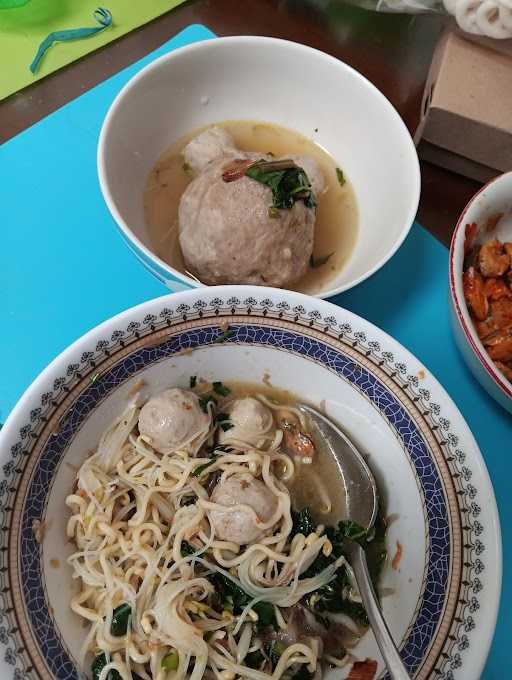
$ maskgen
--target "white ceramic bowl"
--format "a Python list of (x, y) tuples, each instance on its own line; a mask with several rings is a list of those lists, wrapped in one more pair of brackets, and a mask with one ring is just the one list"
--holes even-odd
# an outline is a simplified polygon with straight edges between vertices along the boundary
[(394, 253), (404, 240), (413, 222), (419, 201), (420, 175), (416, 150), (403, 121), (387, 99), (365, 78), (347, 65), (321, 52), (299, 44), (266, 37), (228, 37), (197, 43), (174, 51), (147, 66), (124, 87), (112, 104), (102, 128), (98, 151), (98, 167), (101, 189), (109, 209), (128, 245), (150, 271), (174, 291), (198, 286), (197, 282), (168, 265), (153, 253), (144, 221), (143, 190), (148, 172), (162, 152), (181, 136), (201, 126), (225, 120), (259, 120), (277, 124), (296, 130), (325, 148), (334, 158), (351, 182), (356, 193), (360, 216), (357, 244), (349, 261), (340, 273), (318, 297), (329, 297), (352, 287), (379, 269)]
[[(74, 343), (47, 368), (22, 397), (0, 433), (0, 677), (79, 680), (76, 658), (86, 631), (68, 606), (73, 584), (66, 558), (73, 550), (65, 535), (68, 514), (64, 501), (72, 486), (77, 467), (97, 444), (101, 433), (123, 408), (135, 383), (144, 380), (146, 396), (171, 385), (188, 386), (191, 374), (209, 379), (261, 381), (266, 373), (274, 386), (284, 388), (324, 409), (345, 429), (364, 453), (377, 478), (386, 514), (394, 516), (387, 537), (390, 559), (384, 570), (382, 585), (389, 593), (383, 600), (384, 614), (413, 678), (479, 679), (495, 626), (501, 582), (501, 548), (499, 523), (492, 487), (477, 444), (456, 407), (427, 369), (389, 336), (357, 316), (326, 302), (286, 291), (240, 286), (196, 289), (147, 302), (105, 322)], [(374, 638), (369, 632), (353, 651), (357, 658), (380, 658)], [(43, 544), (35, 542), (33, 522), (42, 522), (46, 529)], [(228, 324), (231, 332), (224, 342), (215, 342)], [(402, 546), (402, 560), (392, 565), (399, 541)], [(330, 673), (327, 680), (340, 680), (338, 673)]]
[(457, 344), (468, 366), (476, 378), (492, 397), (506, 409), (512, 413), (512, 385), (496, 367), (477, 335), (465, 301), (462, 281), (466, 224), (475, 223), (483, 231), (488, 218), (500, 213), (505, 213), (495, 232), (479, 234), (477, 240), (486, 241), (496, 236), (502, 241), (512, 241), (512, 172), (508, 172), (496, 178), (483, 187), (472, 199), (461, 214), (453, 235), (450, 249), (449, 268), (449, 277), (452, 326)]

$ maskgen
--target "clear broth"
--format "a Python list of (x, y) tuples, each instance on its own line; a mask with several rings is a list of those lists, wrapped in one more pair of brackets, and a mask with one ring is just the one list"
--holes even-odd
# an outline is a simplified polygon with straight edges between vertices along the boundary
[[(293, 509), (298, 510), (309, 507), (316, 522), (334, 526), (339, 520), (347, 518), (345, 489), (343, 479), (332, 456), (326, 451), (321, 442), (315, 440), (316, 455), (312, 464), (302, 464), (295, 461), (295, 473), (293, 477), (287, 484), (291, 497)], [(300, 400), (297, 396), (288, 391), (271, 386), (249, 383), (228, 381), (226, 384), (231, 391), (228, 399), (245, 397), (260, 394), (285, 409), (289, 406), (295, 406)], [(324, 505), (320, 502), (319, 483), (328, 496), (331, 504), (330, 511), (325, 511)]]
[[(227, 129), (232, 135), (238, 148), (247, 151), (270, 152), (279, 157), (290, 155), (306, 155), (315, 159), (323, 174), (327, 188), (317, 199), (318, 204), (315, 229), (314, 258), (317, 259), (333, 253), (326, 263), (315, 268), (310, 267), (306, 275), (290, 287), (297, 291), (313, 294), (325, 288), (332, 278), (337, 276), (348, 260), (356, 243), (358, 224), (358, 210), (354, 192), (348, 180), (341, 187), (336, 174), (336, 163), (326, 151), (309, 139), (298, 133), (273, 124), (250, 121), (225, 121), (215, 125)], [(149, 236), (154, 252), (162, 259), (182, 273), (187, 274), (178, 239), (178, 209), (181, 196), (192, 178), (183, 168), (182, 150), (191, 139), (207, 128), (201, 128), (192, 132), (179, 140), (161, 156), (149, 174), (144, 193), (145, 218)]]

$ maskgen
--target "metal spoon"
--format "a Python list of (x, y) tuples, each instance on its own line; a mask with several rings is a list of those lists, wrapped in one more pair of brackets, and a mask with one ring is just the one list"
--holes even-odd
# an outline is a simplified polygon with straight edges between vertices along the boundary
[[(367, 530), (373, 526), (378, 512), (378, 493), (374, 477), (360, 453), (344, 433), (323, 415), (307, 405), (300, 405), (299, 408), (308, 418), (313, 430), (311, 434), (318, 436), (334, 459), (345, 487), (346, 497), (347, 518), (356, 522)], [(364, 549), (356, 542), (346, 538), (344, 545), (351, 565), (353, 569), (363, 604), (376, 640), (391, 676), (395, 680), (411, 680), (404, 665), (382, 614), (371, 580)]]

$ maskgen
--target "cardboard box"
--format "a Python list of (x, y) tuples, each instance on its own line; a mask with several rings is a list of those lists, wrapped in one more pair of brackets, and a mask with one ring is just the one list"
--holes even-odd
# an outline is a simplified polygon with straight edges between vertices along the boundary
[(486, 181), (501, 173), (512, 169), (512, 57), (473, 43), (450, 31), (443, 38), (436, 49), (428, 77), (422, 104), (422, 116), (415, 138), (421, 158), (477, 180)]
[(456, 32), (467, 40), (473, 43), (501, 53), (507, 55), (512, 59), (512, 39), (493, 39), (481, 36), (465, 33), (463, 33), (457, 26), (454, 31)]

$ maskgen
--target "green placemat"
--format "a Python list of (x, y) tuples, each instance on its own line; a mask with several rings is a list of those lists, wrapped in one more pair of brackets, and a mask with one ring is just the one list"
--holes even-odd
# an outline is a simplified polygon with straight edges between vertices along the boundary
[[(30, 0), (26, 5), (11, 9), (0, 9), (0, 100), (87, 54), (157, 17), (184, 2), (186, 0)], [(29, 67), (41, 42), (53, 31), (98, 25), (93, 17), (94, 12), (101, 5), (112, 13), (113, 25), (95, 36), (82, 40), (58, 43), (49, 50), (35, 75), (30, 72)]]

